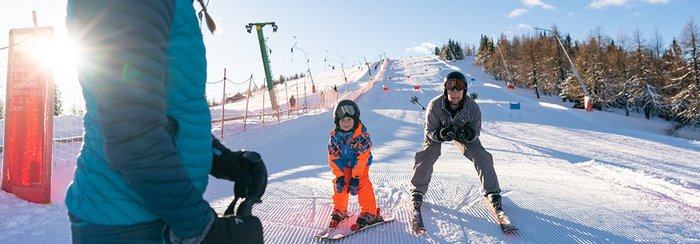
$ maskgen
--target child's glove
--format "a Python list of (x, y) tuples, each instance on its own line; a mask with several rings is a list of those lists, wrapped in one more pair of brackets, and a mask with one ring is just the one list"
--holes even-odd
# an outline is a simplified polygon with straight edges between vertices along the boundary
[(349, 188), (348, 190), (351, 195), (357, 195), (357, 194), (359, 187), (359, 178), (351, 178), (349, 182)]
[(341, 193), (342, 192), (345, 185), (345, 181), (344, 176), (341, 176), (336, 178), (334, 184), (335, 182), (335, 189), (337, 193)]

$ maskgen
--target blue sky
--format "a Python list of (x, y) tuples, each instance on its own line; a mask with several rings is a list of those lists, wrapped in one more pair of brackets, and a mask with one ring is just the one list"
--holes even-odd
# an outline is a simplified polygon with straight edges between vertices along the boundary
[[(346, 67), (365, 61), (377, 61), (382, 54), (393, 57), (425, 54), (426, 47), (441, 45), (450, 38), (468, 44), (478, 44), (480, 35), (522, 35), (535, 33), (529, 26), (550, 27), (555, 24), (564, 32), (571, 34), (574, 39), (583, 40), (595, 28), (600, 27), (603, 33), (614, 38), (622, 31), (628, 35), (638, 28), (647, 39), (657, 30), (667, 43), (674, 37), (679, 37), (683, 27), (692, 17), (698, 22), (699, 0), (571, 0), (423, 1), (414, 0), (394, 1), (361, 0), (349, 1), (262, 1), (210, 0), (210, 12), (222, 29), (218, 35), (205, 33), (209, 65), (209, 82), (223, 79), (223, 69), (227, 68), (228, 78), (235, 82), (245, 81), (252, 73), (257, 83), (261, 84), (264, 76), (256, 34), (246, 32), (244, 26), (251, 22), (275, 22), (280, 27), (275, 34), (270, 27), (264, 28), (268, 46), (272, 49), (271, 60), (273, 78), (306, 71), (306, 63), (301, 51), (289, 52), (297, 37), (297, 46), (308, 52), (312, 72), (317, 73), (328, 69), (332, 65), (340, 67), (342, 61)], [(58, 35), (65, 33), (63, 22), (65, 15), (65, 1), (28, 0), (20, 1), (0, 0), (0, 42), (0, 47), (7, 45), (7, 32), (9, 28), (26, 27), (32, 25), (31, 10), (37, 10), (40, 25), (51, 25), (56, 27)], [(0, 50), (3, 67), (6, 59), (6, 50)], [(243, 84), (233, 89), (243, 89)], [(215, 84), (209, 89), (218, 89)]]

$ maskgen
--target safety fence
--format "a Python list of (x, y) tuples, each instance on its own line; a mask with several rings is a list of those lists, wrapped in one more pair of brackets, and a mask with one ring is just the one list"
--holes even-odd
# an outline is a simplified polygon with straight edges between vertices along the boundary
[(307, 86), (308, 81), (303, 80), (301, 84), (281, 84), (274, 87), (278, 99), (279, 111), (274, 110), (270, 105), (268, 89), (253, 90), (249, 89), (244, 99), (229, 103), (225, 103), (220, 106), (212, 108), (212, 131), (216, 136), (223, 137), (244, 132), (252, 128), (264, 127), (272, 124), (276, 124), (303, 116), (319, 114), (333, 108), (338, 101), (344, 99), (355, 100), (375, 86), (382, 78), (389, 59), (383, 61), (378, 72), (373, 76), (359, 89), (349, 90), (337, 85), (329, 85), (315, 92)]

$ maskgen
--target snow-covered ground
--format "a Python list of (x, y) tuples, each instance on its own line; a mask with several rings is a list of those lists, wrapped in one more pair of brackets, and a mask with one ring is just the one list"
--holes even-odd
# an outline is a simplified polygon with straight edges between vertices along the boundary
[[(412, 57), (391, 61), (380, 81), (357, 101), (362, 111), (361, 118), (372, 135), (374, 161), (370, 172), (378, 203), (383, 213), (392, 213), (398, 220), (343, 239), (341, 243), (489, 243), (514, 242), (555, 243), (619, 243), (642, 242), (665, 243), (700, 243), (700, 142), (666, 136), (663, 131), (670, 125), (660, 120), (648, 120), (613, 113), (572, 109), (555, 97), (536, 99), (531, 91), (507, 89), (502, 81), (496, 81), (473, 65), (471, 59), (448, 64), (431, 57)], [(333, 125), (331, 113), (320, 109), (311, 115), (294, 116), (278, 124), (248, 126), (246, 133), (239, 130), (240, 122), (232, 121), (226, 126), (223, 141), (229, 147), (259, 151), (263, 155), (270, 174), (269, 186), (262, 204), (256, 205), (253, 213), (263, 220), (266, 243), (314, 243), (313, 234), (326, 226), (331, 209), (332, 176), (327, 165), (326, 144)], [(415, 152), (421, 148), (424, 112), (408, 100), (415, 95), (423, 105), (441, 92), (441, 78), (453, 69), (471, 74), (470, 91), (478, 92), (483, 118), (482, 144), (493, 154), (496, 168), (504, 193), (504, 207), (520, 230), (516, 235), (503, 235), (480, 195), (480, 185), (472, 163), (459, 154), (453, 144), (446, 144), (436, 167), (423, 210), (428, 233), (420, 236), (412, 234), (409, 227), (408, 188)], [(0, 243), (70, 243), (70, 227), (63, 201), (66, 186), (71, 179), (78, 143), (61, 145), (68, 149), (53, 168), (53, 204), (45, 205), (27, 203), (5, 192), (0, 192)], [(212, 178), (204, 197), (221, 213), (232, 199), (232, 183)], [(348, 83), (337, 83), (342, 72), (317, 77), (316, 83), (335, 82), (341, 91), (363, 87), (369, 77), (357, 77)], [(511, 102), (521, 102), (521, 111), (508, 109)], [(351, 198), (349, 210), (358, 211), (356, 198)], [(225, 108), (242, 111), (239, 103)], [(220, 127), (215, 127), (214, 134), (218, 136)]]

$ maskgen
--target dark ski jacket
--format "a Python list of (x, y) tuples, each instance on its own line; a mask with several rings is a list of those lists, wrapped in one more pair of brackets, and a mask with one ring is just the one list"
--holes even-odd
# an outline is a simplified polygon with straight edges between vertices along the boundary
[(442, 142), (436, 138), (436, 133), (442, 128), (452, 125), (455, 130), (466, 127), (469, 127), (474, 130), (476, 139), (480, 135), (481, 125), (481, 112), (477, 103), (469, 96), (465, 95), (462, 100), (462, 109), (455, 114), (454, 119), (451, 115), (447, 107), (449, 103), (446, 98), (446, 95), (441, 94), (430, 101), (427, 107), (426, 116), (426, 122), (424, 130), (426, 137), (432, 142)]

